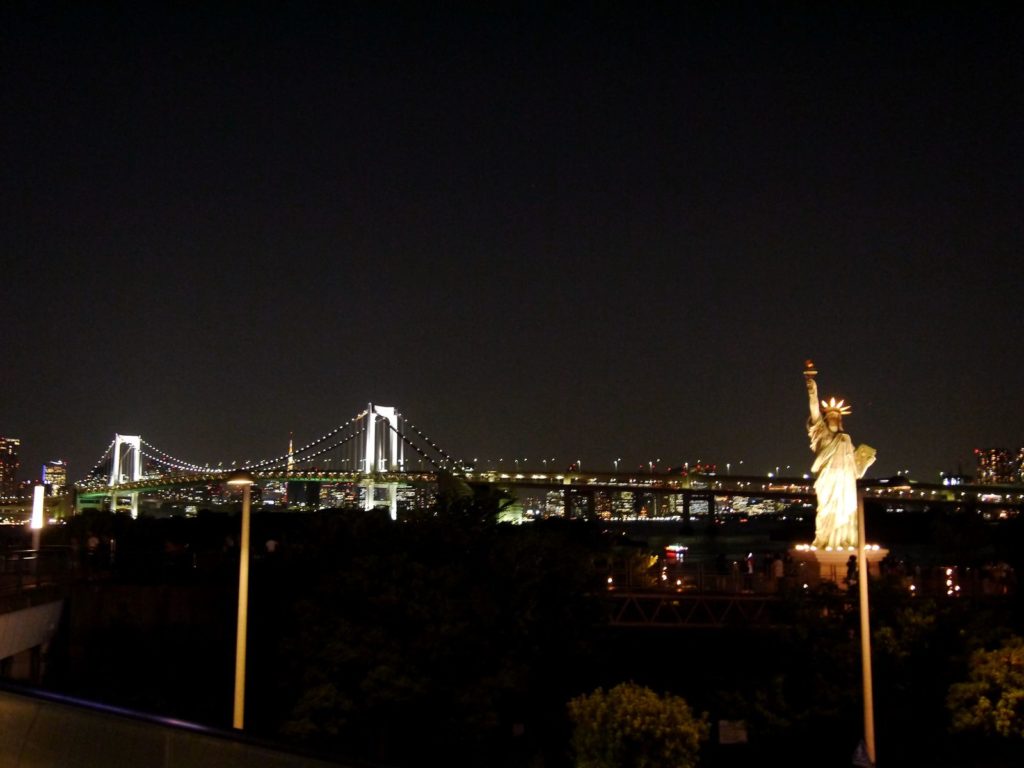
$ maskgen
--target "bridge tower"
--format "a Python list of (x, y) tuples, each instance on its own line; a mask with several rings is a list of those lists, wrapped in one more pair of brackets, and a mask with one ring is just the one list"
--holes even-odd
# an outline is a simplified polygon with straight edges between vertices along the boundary
[(375, 482), (374, 476), (386, 472), (400, 472), (404, 470), (404, 441), (400, 439), (401, 433), (399, 415), (395, 407), (374, 405), (370, 402), (365, 413), (367, 420), (365, 432), (364, 454), (361, 460), (361, 471), (368, 477), (362, 483), (365, 490), (364, 509), (369, 511), (379, 505), (374, 493), (378, 487), (386, 489), (386, 501), (392, 520), (397, 519), (397, 482)]
[[(142, 466), (141, 437), (115, 434), (111, 471), (108, 486), (114, 488), (121, 483), (142, 480)], [(138, 514), (138, 491), (130, 493), (130, 509), (132, 517), (136, 518)], [(112, 492), (110, 505), (112, 512), (117, 512), (119, 498), (116, 490)], [(127, 459), (131, 461), (129, 472), (125, 472), (122, 464)]]
[(404, 442), (400, 440), (400, 432), (399, 415), (394, 407), (382, 406), (374, 406), (371, 402), (367, 408), (367, 416), (368, 420), (362, 465), (362, 471), (368, 474), (392, 471), (404, 471)]

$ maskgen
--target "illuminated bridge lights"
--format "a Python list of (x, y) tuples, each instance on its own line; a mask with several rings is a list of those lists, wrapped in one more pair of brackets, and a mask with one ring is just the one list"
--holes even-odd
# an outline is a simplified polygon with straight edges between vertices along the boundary
[[(565, 472), (511, 471), (478, 470), (470, 463), (454, 458), (397, 410), (398, 425), (368, 408), (297, 449), (272, 458), (241, 462), (221, 462), (216, 466), (191, 462), (173, 455), (140, 438), (148, 464), (140, 479), (110, 485), (111, 463), (117, 440), (111, 442), (87, 477), (76, 484), (80, 494), (91, 497), (132, 492), (161, 492), (176, 488), (204, 485), (217, 488), (228, 471), (241, 467), (253, 472), (260, 483), (279, 483), (291, 480), (327, 483), (436, 483), (439, 469), (473, 482), (550, 488), (550, 492), (572, 488), (592, 493), (688, 495), (697, 504), (704, 494), (716, 494), (720, 510), (729, 511), (735, 506), (729, 498), (745, 498), (757, 503), (739, 505), (761, 515), (758, 504), (763, 501), (767, 512), (787, 500), (808, 506), (815, 499), (811, 477), (803, 483), (788, 478), (769, 480), (690, 472), (684, 477), (675, 473), (636, 471), (624, 473), (614, 472)], [(1014, 490), (960, 486), (955, 490), (915, 483), (913, 489), (868, 485), (864, 489), (866, 498), (904, 499), (913, 504), (951, 503), (958, 497), (965, 504), (989, 505), (985, 513), (993, 517), (1020, 514), (1018, 509), (1005, 513), (991, 509), (994, 504), (1018, 508), (1024, 501), (1024, 494)], [(420, 470), (410, 470), (401, 456), (388, 456), (380, 465), (382, 472), (365, 472), (367, 466), (377, 466), (361, 453), (370, 422), (375, 417), (374, 428), (393, 433), (401, 443), (419, 456)], [(322, 464), (340, 463), (344, 469), (330, 470)]]

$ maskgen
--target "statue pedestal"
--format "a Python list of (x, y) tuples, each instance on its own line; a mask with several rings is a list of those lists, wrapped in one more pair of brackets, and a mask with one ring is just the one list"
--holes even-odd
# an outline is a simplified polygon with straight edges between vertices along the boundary
[[(798, 580), (811, 586), (830, 581), (840, 586), (846, 586), (849, 560), (852, 555), (856, 564), (856, 548), (841, 550), (815, 550), (803, 547), (791, 548), (789, 553), (796, 570)], [(889, 550), (885, 548), (875, 548), (869, 545), (865, 551), (869, 576), (876, 578), (880, 575), (879, 562), (888, 555)]]

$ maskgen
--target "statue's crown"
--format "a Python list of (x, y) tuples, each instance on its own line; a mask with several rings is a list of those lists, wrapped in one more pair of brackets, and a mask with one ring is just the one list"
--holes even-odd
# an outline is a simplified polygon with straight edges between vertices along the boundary
[(850, 414), (851, 410), (850, 406), (846, 405), (842, 399), (838, 401), (833, 397), (828, 401), (822, 400), (821, 403), (823, 411), (827, 414), (831, 412), (836, 412), (841, 416)]

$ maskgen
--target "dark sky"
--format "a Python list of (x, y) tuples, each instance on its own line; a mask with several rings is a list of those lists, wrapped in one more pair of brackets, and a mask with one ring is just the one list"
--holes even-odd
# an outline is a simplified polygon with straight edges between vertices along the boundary
[(921, 480), (973, 465), (973, 447), (1024, 445), (1022, 334), (1024, 155), (1024, 25), (1019, 11), (830, 5), (814, 11), (774, 3), (574, 7), (555, 11), (544, 4), (407, 7), (399, 4), (239, 4), (230, 10), (5, 3), (0, 11), (0, 236), (2, 308), (0, 434), (20, 437), (26, 473), (44, 459), (66, 457), (83, 476), (117, 432), (140, 435), (171, 454), (199, 462), (278, 456), (292, 431), (299, 442), (315, 438), (372, 402), (397, 406), (452, 454), (468, 457), (551, 457), (595, 467), (705, 459), (752, 472), (809, 468), (802, 361), (815, 359), (822, 391), (852, 400), (851, 435), (878, 448), (878, 476), (906, 469)]

